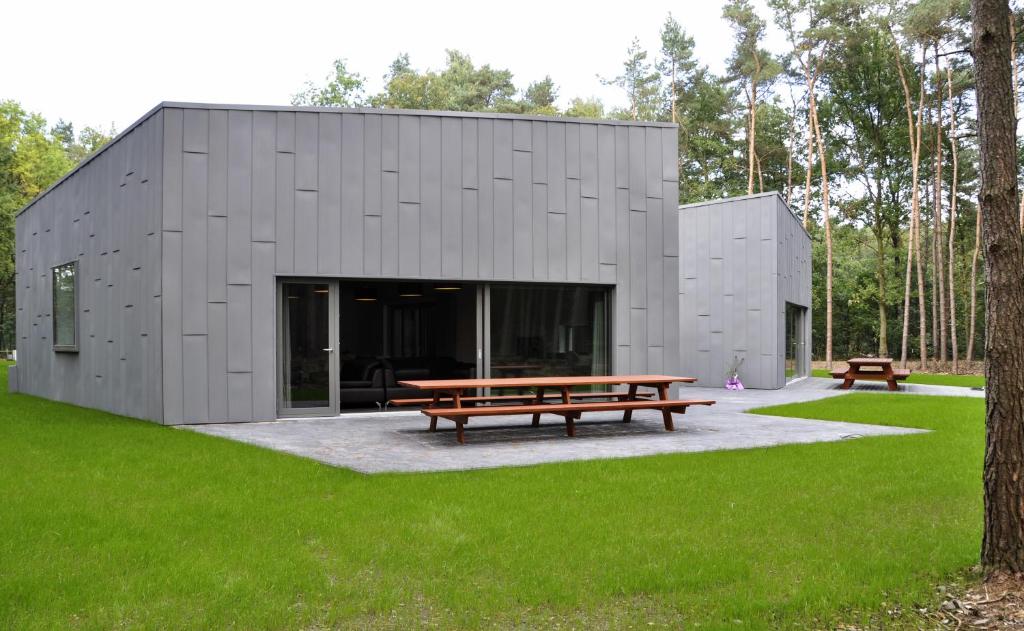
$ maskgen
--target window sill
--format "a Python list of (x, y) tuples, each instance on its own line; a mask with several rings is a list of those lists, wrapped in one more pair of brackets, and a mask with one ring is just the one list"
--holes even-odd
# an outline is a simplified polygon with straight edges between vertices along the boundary
[(57, 353), (78, 353), (79, 351), (78, 346), (53, 346), (52, 350)]

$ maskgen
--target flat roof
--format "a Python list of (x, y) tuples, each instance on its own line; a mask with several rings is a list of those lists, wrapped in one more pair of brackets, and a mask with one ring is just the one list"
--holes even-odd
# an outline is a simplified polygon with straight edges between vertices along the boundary
[(19, 216), (94, 159), (156, 113), (166, 108), (254, 111), (330, 113), (347, 113), (467, 118), (522, 120), (553, 122), (632, 126), (666, 128), (678, 128), (676, 123), (657, 121), (642, 121), (611, 119), (591, 119), (583, 118), (517, 114), (496, 112), (457, 112), (453, 111), (370, 108), (361, 107), (357, 108), (239, 104), (224, 104), (191, 102), (163, 101), (154, 107), (96, 151), (88, 156), (63, 176), (22, 207), (14, 216)]

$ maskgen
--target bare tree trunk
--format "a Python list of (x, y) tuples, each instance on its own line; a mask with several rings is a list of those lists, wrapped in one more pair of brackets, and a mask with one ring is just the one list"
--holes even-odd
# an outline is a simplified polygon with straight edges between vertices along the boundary
[(971, 5), (972, 27), (972, 49), (975, 63), (981, 178), (979, 201), (983, 214), (983, 237), (986, 257), (986, 445), (983, 476), (985, 493), (984, 528), (980, 562), (987, 572), (1024, 573), (1024, 461), (1021, 455), (1024, 450), (1024, 282), (1024, 242), (1021, 238), (1018, 214), (1016, 123), (1014, 114), (1009, 32), (1006, 26), (1008, 18), (1008, 0), (973, 0)]
[[(1016, 130), (1016, 119), (1019, 118), (1019, 101), (1018, 92), (1019, 88), (1018, 65), (1016, 50), (1016, 35), (1015, 16), (1012, 10), (1009, 12), (1010, 46), (1011, 61), (1013, 72), (1013, 95), (1015, 122), (1015, 132)], [(1019, 218), (1020, 230), (1024, 233), (1024, 196), (1020, 198), (1019, 213)]]
[(935, 275), (937, 279), (937, 297), (939, 317), (939, 343), (937, 358), (941, 365), (947, 361), (948, 336), (948, 320), (945, 285), (945, 269), (943, 247), (942, 177), (943, 163), (942, 165), (943, 153), (942, 141), (943, 133), (943, 95), (938, 53), (938, 44), (934, 43), (934, 61), (936, 77), (936, 131), (933, 224), (933, 244), (935, 264)]
[(763, 178), (762, 169), (761, 165), (760, 158), (756, 153), (755, 156), (755, 160), (756, 166), (759, 185), (759, 193), (764, 193)]
[(951, 67), (947, 64), (946, 71), (950, 110), (950, 121), (949, 138), (951, 147), (952, 175), (950, 197), (948, 246), (949, 304), (950, 332), (952, 370), (954, 374), (959, 372), (957, 324), (956, 307), (955, 245), (958, 175), (958, 148), (956, 134), (956, 111), (953, 99), (952, 76)]
[(756, 105), (757, 91), (756, 82), (752, 77), (749, 102), (748, 143), (748, 185), (747, 194), (753, 194), (754, 188), (755, 152), (756, 116)]
[(920, 366), (922, 370), (928, 368), (926, 309), (926, 301), (921, 251), (921, 218), (919, 193), (917, 189), (917, 169), (920, 164), (922, 125), (922, 114), (924, 107), (925, 50), (922, 46), (922, 55), (921, 70), (919, 80), (920, 86), (916, 135), (916, 149), (917, 157), (915, 161), (915, 195), (917, 199), (914, 212), (917, 217), (915, 239), (918, 293), (920, 334), (919, 338)]
[(791, 206), (793, 189), (793, 157), (796, 132), (795, 125), (795, 117), (796, 107), (794, 102), (794, 115), (790, 117), (790, 132), (787, 150), (787, 177), (786, 200), (787, 206)]
[(803, 206), (803, 225), (806, 230), (809, 226), (809, 216), (811, 185), (813, 168), (814, 142), (813, 123), (814, 115), (811, 107), (816, 81), (816, 76), (812, 76), (809, 68), (804, 70), (808, 88), (808, 108), (807, 153), (807, 164), (805, 174), (804, 203)]
[(905, 98), (905, 107), (908, 118), (908, 131), (911, 149), (912, 175), (912, 202), (904, 305), (904, 324), (901, 351), (901, 363), (905, 368), (907, 361), (907, 349), (909, 333), (909, 313), (911, 270), (911, 262), (916, 259), (917, 282), (918, 288), (920, 364), (922, 368), (927, 368), (927, 335), (926, 312), (923, 271), (921, 263), (920, 200), (919, 172), (922, 126), (922, 114), (924, 103), (924, 50), (922, 50), (922, 61), (918, 109), (915, 123), (909, 87), (902, 64), (902, 60), (898, 43), (893, 36), (896, 47), (896, 64)]
[(816, 100), (812, 92), (811, 97), (811, 107), (813, 127), (821, 171), (823, 216), (825, 228), (826, 256), (827, 260), (826, 273), (826, 339), (825, 360), (827, 369), (832, 370), (833, 320), (833, 248), (831, 232), (830, 205), (830, 197), (826, 158), (823, 146), (823, 142), (816, 110)]
[(977, 293), (977, 272), (980, 249), (981, 237), (981, 211), (979, 207), (976, 213), (975, 240), (972, 258), (970, 286), (971, 284), (971, 291), (968, 342), (966, 354), (967, 361), (973, 361), (975, 357), (974, 348), (976, 333)]

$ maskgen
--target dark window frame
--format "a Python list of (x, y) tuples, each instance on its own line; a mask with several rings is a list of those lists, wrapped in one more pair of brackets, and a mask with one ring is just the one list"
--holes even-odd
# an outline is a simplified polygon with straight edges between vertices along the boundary
[[(69, 262), (58, 265), (51, 268), (51, 292), (52, 348), (54, 352), (62, 352), (75, 353), (79, 352), (79, 320), (78, 316), (79, 308), (79, 288), (78, 277), (79, 267), (77, 259)], [(57, 285), (56, 278), (58, 271), (70, 266), (72, 268), (73, 298), (73, 304), (72, 322), (74, 337), (74, 344), (58, 344), (57, 336), (58, 320), (59, 316), (57, 306)]]

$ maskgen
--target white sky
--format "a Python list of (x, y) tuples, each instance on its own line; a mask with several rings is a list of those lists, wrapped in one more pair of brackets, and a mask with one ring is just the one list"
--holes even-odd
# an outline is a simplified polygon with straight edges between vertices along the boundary
[[(380, 90), (383, 72), (399, 52), (408, 52), (415, 68), (443, 68), (445, 47), (468, 52), (475, 64), (510, 69), (519, 88), (550, 73), (558, 87), (562, 107), (574, 96), (599, 96), (607, 106), (622, 105), (623, 99), (615, 88), (602, 86), (597, 76), (612, 77), (620, 73), (626, 49), (635, 35), (653, 58), (660, 46), (659, 29), (670, 10), (696, 42), (697, 57), (719, 73), (732, 47), (731, 32), (721, 17), (722, 0), (635, 1), (621, 4), (540, 2), (532, 0), (501, 4), (478, 0), (407, 2), (401, 0), (233, 2), (187, 0), (153, 3), (143, 0), (78, 0), (73, 2), (13, 0), (5, 6), (0, 49), (0, 99), (14, 99), (31, 111), (41, 112), (52, 124), (60, 117), (73, 122), (77, 131), (86, 125), (107, 129), (112, 123), (120, 132), (160, 101), (262, 104), (287, 104), (307, 79), (322, 82), (335, 58), (347, 58), (350, 68), (368, 78), (370, 94)], [(771, 29), (767, 47), (778, 51), (785, 47), (783, 37), (775, 29), (763, 0), (754, 0)]]

